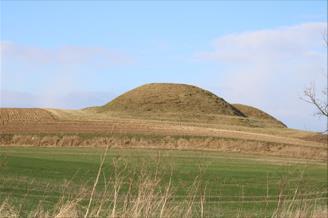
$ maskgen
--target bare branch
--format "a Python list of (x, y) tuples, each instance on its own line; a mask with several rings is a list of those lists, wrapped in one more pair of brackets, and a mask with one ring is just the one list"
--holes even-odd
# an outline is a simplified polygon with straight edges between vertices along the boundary
[[(328, 108), (327, 101), (323, 100), (320, 100), (316, 95), (316, 90), (314, 85), (312, 84), (310, 87), (304, 90), (304, 96), (306, 97), (301, 99), (308, 103), (309, 103), (314, 105), (318, 111), (317, 115), (322, 115), (328, 117)], [(327, 98), (327, 90), (323, 90), (322, 92)]]
[[(326, 73), (325, 78), (326, 86), (321, 92), (320, 99), (316, 94), (316, 89), (314, 83), (312, 83), (309, 87), (304, 90), (304, 98), (300, 98), (304, 101), (311, 104), (316, 108), (318, 112), (315, 114), (321, 116), (325, 116), (328, 122), (328, 118), (328, 94), (328, 73)], [(327, 28), (322, 34), (325, 47), (328, 49), (328, 39)], [(328, 131), (328, 126), (327, 124), (327, 130), (325, 131)]]
[(323, 34), (323, 40), (325, 44), (325, 45), (328, 49), (328, 34), (327, 29), (326, 29)]

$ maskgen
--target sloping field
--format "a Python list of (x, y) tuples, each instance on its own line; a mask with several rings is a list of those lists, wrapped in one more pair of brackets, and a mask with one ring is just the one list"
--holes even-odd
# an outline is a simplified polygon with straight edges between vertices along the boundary
[[(185, 201), (191, 206), (194, 217), (200, 217), (202, 211), (204, 217), (219, 217), (223, 218), (238, 217), (273, 217), (274, 212), (279, 210), (277, 217), (282, 217), (286, 211), (292, 214), (297, 214), (297, 209), (302, 209), (302, 217), (310, 217), (313, 212), (316, 218), (326, 217), (327, 209), (327, 191), (326, 187), (327, 165), (309, 161), (254, 155), (199, 151), (187, 151), (148, 149), (110, 149), (95, 193), (92, 209), (94, 214), (102, 204), (101, 215), (92, 217), (108, 217), (115, 203), (117, 212), (125, 210), (131, 215), (136, 210), (121, 209), (127, 194), (130, 201), (125, 202), (130, 209), (138, 199), (147, 202), (136, 208), (144, 207), (148, 208), (152, 202), (158, 203), (170, 186), (170, 194), (165, 205), (165, 214), (176, 207), (188, 214), (182, 207)], [(74, 148), (2, 147), (0, 151), (0, 157), (4, 157), (0, 165), (0, 205), (6, 202), (19, 217), (25, 217), (33, 212), (40, 215), (42, 207), (53, 217), (58, 214), (61, 208), (68, 208), (70, 212), (77, 210), (81, 214), (74, 217), (83, 217), (99, 166), (99, 158), (105, 149), (95, 148)], [(164, 216), (166, 217), (183, 217), (182, 215)], [(155, 194), (154, 189), (163, 194)], [(156, 206), (152, 212), (156, 212)]]
[(23, 122), (21, 123), (30, 122), (51, 122), (55, 121), (55, 118), (52, 113), (44, 109), (30, 108), (0, 108), (0, 120), (2, 124), (3, 125), (8, 123), (17, 122)]
[(252, 128), (235, 125), (209, 124), (204, 123), (167, 121), (140, 119), (123, 118), (111, 116), (107, 114), (90, 113), (85, 111), (60, 110), (50, 109), (46, 110), (38, 109), (34, 113), (29, 109), (27, 115), (21, 116), (27, 118), (29, 113), (35, 114), (39, 111), (45, 112), (50, 119), (24, 119), (23, 126), (19, 121), (11, 122), (7, 122), (1, 126), (1, 134), (0, 143), (4, 145), (23, 145), (46, 146), (103, 146), (107, 143), (111, 144), (116, 147), (146, 147), (153, 148), (186, 149), (229, 151), (248, 153), (266, 154), (290, 157), (306, 158), (324, 160), (327, 154), (325, 148), (325, 143), (318, 141), (303, 140), (302, 137), (308, 137), (316, 134), (283, 128)]
[(116, 119), (117, 120), (95, 121), (58, 121), (43, 123), (28, 123), (20, 126), (15, 123), (9, 123), (2, 127), (2, 133), (30, 133), (34, 134), (39, 133), (83, 133), (106, 134), (114, 133), (131, 134), (159, 135), (184, 136), (200, 136), (219, 137), (240, 139), (261, 141), (277, 143), (291, 144), (313, 147), (321, 147), (323, 143), (315, 142), (311, 142), (291, 137), (275, 135), (230, 129), (224, 129), (199, 126), (192, 126), (187, 123), (174, 123), (158, 122), (154, 121), (150, 122), (140, 120)]

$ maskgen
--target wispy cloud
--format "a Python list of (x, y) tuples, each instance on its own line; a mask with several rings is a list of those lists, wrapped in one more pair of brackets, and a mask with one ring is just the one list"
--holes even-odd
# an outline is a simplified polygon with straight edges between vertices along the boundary
[(205, 52), (201, 52), (195, 55), (201, 59), (214, 60), (233, 63), (240, 62), (257, 62), (265, 60), (270, 61), (290, 59), (300, 55), (307, 56), (320, 55), (317, 50), (321, 48), (321, 52), (323, 49), (323, 42), (322, 38), (327, 24), (323, 23), (306, 23), (301, 25), (282, 27), (278, 28), (233, 34), (228, 35), (215, 39), (213, 43), (214, 49), (213, 51)]
[(68, 65), (93, 64), (103, 66), (107, 66), (121, 64), (132, 64), (135, 60), (127, 54), (106, 48), (98, 47), (84, 47), (68, 45), (55, 48), (45, 48), (41, 47), (24, 45), (18, 44), (11, 42), (2, 41), (0, 44), (0, 49), (2, 58), (6, 60), (14, 60), (19, 61), (30, 62), (34, 64), (43, 65), (47, 64)]
[(283, 119), (287, 120), (291, 112), (301, 120), (306, 120), (312, 113), (311, 108), (306, 105), (299, 99), (306, 85), (315, 80), (319, 86), (325, 85), (323, 73), (325, 72), (327, 55), (323, 39), (327, 24), (319, 22), (317, 23), (306, 23), (298, 25), (290, 26), (226, 35), (213, 40), (213, 49), (210, 51), (199, 52), (194, 55), (198, 60), (205, 61), (212, 61), (217, 63), (225, 69), (218, 73), (218, 82), (223, 95), (232, 101), (245, 103), (260, 107)]
[(74, 109), (78, 109), (93, 106), (97, 106), (102, 105), (108, 102), (118, 95), (110, 92), (72, 92), (65, 94), (51, 94), (45, 93), (33, 94), (25, 92), (14, 91), (8, 90), (0, 90), (0, 107), (32, 107), (51, 108)]
[[(131, 67), (135, 63), (135, 59), (128, 54), (107, 48), (97, 47), (66, 46), (62, 46), (55, 48), (49, 48), (19, 44), (12, 42), (7, 42), (1, 41), (0, 46), (1, 61), (0, 88), (3, 90), (17, 90), (23, 93), (28, 92), (37, 93), (38, 97), (26, 96), (33, 102), (38, 102), (32, 105), (47, 106), (64, 106), (66, 109), (69, 105), (75, 108), (85, 102), (82, 98), (78, 97), (74, 99), (73, 97), (68, 98), (62, 96), (81, 90), (88, 92), (88, 90), (107, 90), (111, 87), (99, 88), (96, 83), (103, 78), (107, 78), (114, 75), (116, 70), (120, 68)], [(5, 105), (13, 105), (23, 105), (16, 101), (12, 101), (9, 97), (3, 97)], [(22, 94), (20, 94), (19, 100), (26, 103)], [(81, 104), (76, 103), (77, 98), (81, 100)], [(12, 92), (5, 95), (12, 96)]]

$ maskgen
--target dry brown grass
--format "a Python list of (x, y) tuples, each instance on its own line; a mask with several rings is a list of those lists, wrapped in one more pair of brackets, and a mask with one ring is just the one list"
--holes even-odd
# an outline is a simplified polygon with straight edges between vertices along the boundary
[[(201, 197), (194, 195), (182, 202), (176, 203), (171, 201), (170, 193), (165, 193), (157, 194), (153, 187), (157, 185), (155, 181), (146, 181), (140, 183), (138, 195), (133, 197), (127, 195), (125, 196), (115, 196), (115, 189), (114, 194), (105, 196), (111, 198), (112, 203), (108, 204), (108, 199), (98, 199), (92, 206), (90, 212), (87, 217), (109, 217), (113, 218), (122, 217), (162, 217), (181, 217), (185, 218), (194, 217), (222, 217), (225, 213), (215, 214), (208, 214), (204, 213), (204, 207), (206, 207), (206, 202), (205, 197)], [(275, 209), (274, 212), (266, 217), (277, 218), (326, 218), (328, 214), (327, 207), (322, 205), (316, 205), (314, 201), (306, 202), (300, 204), (294, 201), (290, 201), (282, 204)], [(83, 217), (85, 213), (85, 209), (79, 200), (70, 200), (57, 203), (55, 209), (50, 212), (39, 206), (30, 211), (27, 217), (34, 218), (48, 218), (52, 217), (59, 218), (76, 218)], [(16, 218), (21, 217), (18, 208), (9, 203), (8, 198), (0, 203), (0, 217)], [(235, 214), (235, 217), (245, 218), (258, 216), (247, 213), (240, 208), (240, 212)], [(115, 201), (115, 198), (119, 198), (120, 202)]]
[[(90, 200), (90, 190), (81, 187), (80, 193), (71, 197), (63, 196), (52, 210), (47, 210), (40, 205), (33, 209), (28, 213), (27, 217), (42, 218), (54, 217), (59, 218), (72, 217), (70, 218), (87, 217), (161, 217), (218, 217), (226, 215), (222, 212), (217, 214), (220, 209), (216, 209), (214, 214), (205, 211), (207, 206), (206, 201), (206, 196), (199, 191), (199, 181), (196, 179), (185, 199), (177, 202), (173, 200), (175, 195), (172, 185), (169, 183), (163, 188), (159, 188), (160, 179), (153, 177), (144, 177), (136, 182), (130, 181), (129, 189), (127, 193), (122, 191), (124, 178), (119, 175), (106, 184), (105, 191), (96, 195), (90, 207), (82, 203)], [(290, 198), (279, 197), (279, 201), (274, 211), (265, 217), (278, 218), (324, 218), (328, 216), (327, 206), (317, 204), (315, 199), (310, 201), (298, 199), (294, 195)], [(9, 199), (0, 202), (0, 217), (11, 217), (15, 218), (23, 216), (19, 210), (20, 206), (13, 206)], [(241, 208), (234, 216), (243, 218), (250, 217), (258, 217), (248, 213)], [(136, 192), (131, 191), (136, 187)]]
[(272, 116), (257, 108), (251, 106), (239, 104), (231, 104), (235, 107), (248, 117), (255, 118), (261, 120), (266, 120), (276, 124), (279, 126), (284, 127), (286, 127), (286, 125)]
[(55, 118), (52, 114), (52, 113), (44, 109), (34, 108), (0, 108), (0, 125), (4, 125), (11, 122), (19, 122), (23, 123), (28, 122), (48, 122), (53, 121), (56, 119)]
[[(212, 115), (209, 114), (208, 120), (205, 122), (199, 122), (196, 116), (190, 117), (191, 119), (179, 119), (179, 117), (168, 119), (167, 120), (164, 113), (146, 116), (139, 118), (131, 116), (124, 114), (114, 112), (106, 113), (96, 113), (80, 110), (68, 110), (50, 109), (46, 109), (53, 114), (61, 120), (66, 121), (107, 121), (115, 123), (127, 123), (131, 124), (136, 123), (142, 125), (163, 125), (201, 127), (218, 129), (229, 130), (235, 130), (243, 132), (264, 133), (262, 134), (274, 135), (283, 137), (298, 138), (302, 139), (303, 137), (312, 136), (316, 135), (316, 133), (305, 131), (293, 129), (285, 128), (278, 128), (270, 122), (268, 124), (264, 121), (256, 121), (256, 119), (251, 119), (251, 122), (258, 122), (262, 125), (256, 127), (255, 129), (253, 125), (248, 125), (249, 121), (249, 118), (244, 118), (233, 116), (225, 116), (219, 115), (213, 120), (209, 119)], [(171, 114), (167, 116), (174, 116)]]
[(48, 135), (41, 136), (35, 135), (13, 135), (1, 140), (0, 144), (7, 146), (56, 146), (61, 147), (66, 146), (73, 147), (103, 147), (109, 144), (115, 148), (141, 148), (164, 149), (193, 150), (201, 150), (227, 152), (236, 152), (246, 154), (253, 154), (269, 156), (278, 156), (292, 158), (319, 160), (326, 160), (327, 156), (326, 147), (306, 146), (299, 146), (291, 144), (249, 140), (232, 138), (216, 137), (193, 137), (179, 136), (175, 137), (165, 136), (157, 136), (119, 135), (112, 135), (111, 137), (103, 136), (94, 136), (72, 135), (68, 136)]
[(173, 135), (206, 136), (243, 139), (269, 142), (289, 144), (305, 146), (324, 146), (323, 143), (317, 142), (310, 142), (306, 140), (302, 140), (302, 137), (312, 134), (288, 130), (284, 131), (280, 130), (260, 128), (243, 128), (237, 127), (233, 128), (226, 126), (200, 125), (195, 125), (184, 122), (164, 122), (130, 119), (105, 119), (100, 122), (100, 120), (93, 120), (86, 115), (84, 119), (78, 120), (69, 120), (41, 123), (43, 122), (37, 123), (32, 122), (22, 125), (16, 122), (11, 122), (0, 127), (2, 133), (10, 133), (14, 134), (25, 133), (62, 133), (84, 133), (105, 134), (109, 132), (114, 124), (116, 127), (115, 132), (118, 133), (141, 134), (154, 135)]
[(239, 116), (244, 116), (241, 112), (232, 106), (223, 99), (218, 97), (212, 93), (203, 89), (191, 85), (167, 83), (151, 83), (138, 87), (123, 94), (104, 106), (98, 107), (97, 111), (101, 112), (112, 111), (140, 113), (158, 112), (163, 113), (178, 113), (185, 114), (183, 113), (202, 114), (215, 114)]
[[(282, 155), (290, 157), (322, 159), (326, 158), (327, 152), (325, 151), (327, 142), (324, 138), (319, 140), (316, 133), (301, 131), (285, 128), (277, 128), (270, 122), (253, 118), (215, 114), (200, 114), (196, 115), (185, 113), (181, 114), (153, 113), (146, 116), (138, 116), (123, 114), (119, 112), (98, 113), (82, 110), (35, 109), (0, 109), (1, 118), (0, 133), (0, 145), (25, 145), (48, 146), (90, 146), (106, 144), (109, 133), (115, 125), (114, 135), (139, 135), (136, 140), (133, 136), (125, 138), (120, 144), (129, 147), (144, 147), (178, 149), (198, 149), (250, 153), (277, 155)], [(170, 140), (153, 141), (152, 137), (162, 138), (171, 136)], [(85, 140), (78, 136), (83, 134), (95, 136)], [(118, 141), (115, 137), (112, 141)], [(259, 126), (255, 128), (251, 125)], [(201, 140), (196, 139), (198, 136)]]

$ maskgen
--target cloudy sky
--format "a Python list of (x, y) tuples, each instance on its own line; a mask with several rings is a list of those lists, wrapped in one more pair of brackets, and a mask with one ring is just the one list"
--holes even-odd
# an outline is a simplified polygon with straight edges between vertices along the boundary
[(275, 116), (292, 128), (320, 131), (325, 129), (325, 119), (313, 116), (315, 109), (301, 100), (304, 89), (313, 82), (319, 91), (326, 85), (327, 53), (322, 36), (327, 33), (327, 1), (270, 1), (129, 1), (44, 1), (1, 1), (1, 60), (0, 107), (41, 107), (78, 108), (103, 104), (120, 94), (139, 85), (152, 82), (168, 82), (193, 84), (211, 91), (232, 103), (241, 103), (255, 106)]

